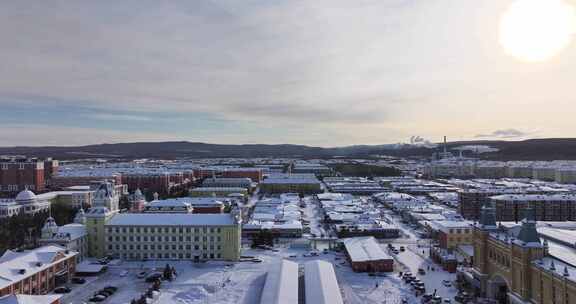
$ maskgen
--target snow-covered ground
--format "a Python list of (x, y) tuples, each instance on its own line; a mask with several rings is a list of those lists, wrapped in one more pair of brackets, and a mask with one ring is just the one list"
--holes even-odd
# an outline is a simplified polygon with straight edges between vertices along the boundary
[[(243, 255), (255, 256), (261, 259), (263, 263), (244, 262), (232, 263), (216, 262), (200, 263), (168, 261), (170, 265), (175, 267), (178, 275), (174, 282), (163, 282), (159, 304), (200, 304), (209, 303), (222, 304), (226, 303), (235, 304), (259, 304), (261, 294), (266, 278), (266, 274), (269, 268), (284, 258), (303, 264), (314, 259), (320, 259), (330, 262), (334, 265), (344, 301), (348, 304), (379, 304), (383, 303), (392, 304), (400, 304), (402, 299), (415, 300), (409, 287), (399, 280), (395, 272), (383, 277), (372, 277), (364, 273), (356, 273), (351, 270), (342, 253), (335, 253), (321, 254), (317, 257), (303, 257), (307, 250), (282, 247), (276, 252), (267, 250), (247, 249), (243, 250)], [(149, 284), (145, 283), (143, 279), (137, 278), (137, 274), (143, 270), (151, 272), (156, 269), (162, 270), (167, 261), (149, 261), (144, 263), (138, 262), (124, 262), (110, 268), (106, 273), (97, 278), (91, 278), (89, 282), (83, 285), (76, 285), (71, 293), (63, 298), (62, 304), (80, 304), (85, 302), (96, 292), (106, 286), (111, 285), (119, 287), (118, 292), (102, 303), (111, 303), (118, 304), (129, 303), (132, 298), (136, 298), (145, 291)], [(129, 270), (129, 274), (125, 278), (119, 275), (122, 270)]]
[[(447, 288), (442, 285), (443, 280), (455, 281), (455, 275), (441, 270), (427, 258), (427, 248), (418, 247), (418, 243), (427, 244), (426, 240), (420, 241), (410, 226), (401, 223), (398, 217), (389, 215), (393, 223), (403, 231), (404, 237), (396, 240), (390, 240), (396, 247), (405, 246), (407, 250), (396, 255), (395, 272), (382, 276), (369, 276), (365, 273), (356, 273), (352, 271), (343, 254), (333, 252), (315, 257), (304, 256), (308, 251), (304, 249), (290, 248), (290, 240), (275, 251), (243, 248), (242, 255), (259, 257), (262, 263), (246, 262), (231, 263), (219, 262), (195, 263), (188, 261), (168, 261), (170, 265), (175, 267), (178, 275), (173, 282), (162, 282), (159, 304), (201, 304), (206, 303), (221, 304), (225, 303), (236, 304), (259, 304), (268, 269), (283, 258), (302, 264), (315, 258), (330, 262), (334, 265), (343, 299), (346, 304), (400, 304), (404, 298), (410, 303), (419, 303), (410, 286), (398, 278), (398, 271), (404, 271), (408, 269), (423, 280), (428, 293), (436, 291), (441, 297), (453, 299), (457, 292), (454, 287)], [(80, 304), (85, 302), (96, 292), (106, 286), (111, 285), (119, 287), (118, 292), (102, 303), (107, 304), (118, 304), (129, 303), (131, 299), (139, 297), (149, 286), (144, 280), (137, 278), (137, 274), (143, 270), (150, 272), (163, 269), (167, 261), (123, 262), (116, 265), (110, 265), (106, 273), (98, 277), (92, 278), (85, 285), (71, 285), (74, 291), (63, 298), (62, 304)], [(311, 233), (317, 236), (324, 235), (330, 234), (321, 224), (322, 212), (312, 198), (306, 197), (307, 204), (303, 210), (305, 217), (310, 223)], [(257, 199), (257, 195), (253, 195), (247, 206), (253, 206)], [(424, 268), (427, 275), (417, 275), (418, 268)], [(123, 278), (118, 274), (127, 269), (130, 273)], [(428, 265), (434, 267), (437, 271), (428, 271)]]
[(310, 233), (319, 237), (322, 235), (327, 236), (327, 231), (322, 227), (322, 223), (320, 221), (322, 216), (322, 212), (315, 201), (308, 197), (306, 199), (305, 197), (306, 207), (303, 209), (305, 217), (310, 223)]

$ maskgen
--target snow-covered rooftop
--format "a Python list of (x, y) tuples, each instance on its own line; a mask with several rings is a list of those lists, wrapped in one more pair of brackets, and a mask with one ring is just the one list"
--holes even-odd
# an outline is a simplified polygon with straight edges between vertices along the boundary
[(379, 260), (387, 260), (392, 259), (379, 245), (374, 237), (370, 236), (371, 237), (361, 237), (347, 238), (342, 240), (350, 257), (350, 259), (354, 262), (374, 261)]
[(299, 295), (298, 291), (299, 275), (299, 269), (297, 263), (286, 260), (282, 260), (277, 264), (272, 266), (268, 272), (266, 277), (266, 281), (262, 293), (260, 303), (263, 304), (294, 304), (298, 303)]
[(7, 295), (3, 297), (0, 297), (0, 304), (40, 304), (53, 303), (62, 297), (59, 295), (54, 295), (56, 294), (48, 295), (34, 295), (14, 294), (10, 294), (12, 295)]
[(197, 214), (181, 213), (177, 214), (139, 213), (125, 213), (114, 215), (110, 221), (105, 225), (112, 226), (225, 226), (236, 225), (234, 218), (229, 214)]
[(68, 251), (64, 248), (56, 245), (48, 245), (27, 251), (19, 252), (8, 250), (0, 257), (0, 289), (32, 275), (36, 273), (52, 267), (58, 256), (61, 253), (63, 258), (71, 257), (76, 255), (79, 253), (72, 251)]
[(332, 264), (328, 262), (319, 260), (311, 261), (305, 264), (304, 270), (305, 280), (305, 293), (306, 303), (323, 304), (343, 304), (343, 302), (335, 272)]

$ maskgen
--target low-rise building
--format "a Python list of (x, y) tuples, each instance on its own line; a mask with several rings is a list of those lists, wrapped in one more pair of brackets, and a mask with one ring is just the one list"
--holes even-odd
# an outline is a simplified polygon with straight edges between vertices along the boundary
[(86, 228), (86, 218), (83, 209), (80, 209), (76, 215), (73, 223), (67, 224), (59, 227), (53, 217), (49, 217), (46, 221), (41, 231), (41, 239), (39, 240), (39, 244), (44, 245), (49, 245), (51, 244), (58, 245), (68, 250), (78, 252), (77, 258), (77, 262), (80, 262), (87, 257), (88, 251), (88, 240)]
[(214, 177), (205, 179), (202, 183), (202, 187), (212, 187), (217, 188), (222, 187), (226, 188), (229, 187), (244, 188), (250, 190), (252, 189), (252, 180), (249, 178), (218, 178)]
[(241, 194), (245, 196), (249, 195), (248, 194), (248, 190), (246, 188), (234, 187), (201, 187), (195, 188), (189, 191), (191, 197), (214, 197), (216, 196), (221, 197), (225, 197), (232, 194)]
[(347, 238), (342, 240), (344, 245), (347, 257), (351, 263), (352, 269), (356, 272), (389, 272), (393, 271), (393, 267), (394, 259), (383, 250), (374, 237), (357, 237), (353, 238)]
[(437, 239), (440, 248), (452, 250), (461, 245), (471, 245), (473, 242), (473, 229), (472, 222), (466, 221), (440, 220), (442, 221), (432, 221), (428, 222), (428, 227), (431, 231), (431, 234)]
[(266, 179), (260, 183), (260, 191), (264, 193), (274, 194), (281, 193), (298, 193), (302, 195), (307, 194), (316, 194), (322, 192), (321, 184), (319, 180), (314, 177), (293, 177), (289, 175), (282, 177), (271, 177)]
[(49, 200), (43, 199), (39, 199), (31, 190), (25, 190), (18, 193), (15, 199), (0, 199), (0, 218), (5, 218), (23, 214), (24, 215), (33, 215), (38, 213), (49, 212), (51, 204)]
[(51, 291), (57, 286), (68, 282), (75, 272), (77, 252), (71, 251), (59, 246), (53, 245), (47, 245), (31, 250), (22, 252), (7, 250), (0, 258), (0, 297), (12, 294), (19, 294), (40, 295), (45, 294)]

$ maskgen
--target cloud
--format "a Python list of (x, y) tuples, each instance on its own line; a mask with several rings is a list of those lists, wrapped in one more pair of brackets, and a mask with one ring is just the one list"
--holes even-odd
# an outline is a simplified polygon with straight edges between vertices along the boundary
[(473, 136), (476, 138), (499, 138), (503, 139), (524, 138), (534, 133), (532, 132), (526, 132), (511, 128), (507, 129), (496, 130), (488, 134), (480, 134)]
[[(142, 0), (111, 1), (19, 0), (0, 3), (0, 60), (4, 77), (0, 77), (0, 106), (4, 111), (7, 105), (27, 103), (30, 109), (0, 115), (0, 128), (10, 123), (34, 124), (41, 115), (41, 124), (65, 128), (98, 128), (138, 135), (140, 131), (176, 132), (194, 140), (200, 127), (211, 142), (227, 142), (232, 134), (252, 142), (278, 140), (295, 143), (315, 143), (328, 145), (357, 144), (361, 138), (374, 143), (396, 142), (414, 134), (425, 134), (426, 138), (461, 137), (482, 127), (479, 117), (506, 116), (506, 120), (495, 117), (493, 128), (500, 129), (529, 120), (556, 130), (570, 130), (574, 127), (570, 117), (571, 102), (576, 68), (575, 52), (566, 52), (565, 59), (535, 67), (520, 65), (502, 52), (495, 35), (499, 16), (508, 1), (485, 1), (480, 5), (474, 1), (358, 0), (310, 0), (244, 1), (230, 0), (164, 1)], [(54, 105), (62, 114), (53, 119), (44, 104)], [(73, 112), (78, 117), (65, 117), (68, 109), (74, 107), (94, 110)], [(555, 117), (554, 121), (543, 121), (548, 117)], [(181, 122), (190, 119), (189, 126)]]
[(86, 115), (90, 118), (96, 119), (99, 120), (111, 120), (130, 121), (150, 121), (153, 119), (152, 118), (144, 116), (131, 115), (119, 114), (93, 114), (91, 115)]

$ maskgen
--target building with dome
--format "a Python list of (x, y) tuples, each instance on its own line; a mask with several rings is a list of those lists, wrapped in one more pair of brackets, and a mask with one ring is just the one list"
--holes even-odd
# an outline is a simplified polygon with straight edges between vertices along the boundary
[(51, 217), (47, 218), (41, 232), (41, 238), (39, 241), (40, 245), (58, 245), (69, 250), (78, 252), (77, 259), (78, 264), (88, 255), (88, 239), (86, 227), (86, 217), (83, 209), (79, 209), (74, 219), (74, 222), (63, 226), (58, 226), (55, 220)]
[(50, 201), (38, 198), (31, 190), (25, 190), (18, 193), (15, 199), (6, 199), (0, 200), (0, 218), (4, 218), (22, 214), (28, 215), (32, 215), (43, 212), (48, 212), (50, 209)]

